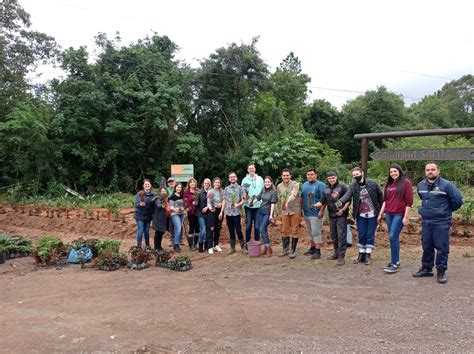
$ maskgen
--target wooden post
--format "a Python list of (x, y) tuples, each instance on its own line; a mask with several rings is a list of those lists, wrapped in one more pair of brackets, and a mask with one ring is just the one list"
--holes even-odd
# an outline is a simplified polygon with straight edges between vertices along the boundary
[(361, 168), (364, 172), (364, 175), (367, 176), (368, 164), (368, 138), (364, 137), (361, 142)]

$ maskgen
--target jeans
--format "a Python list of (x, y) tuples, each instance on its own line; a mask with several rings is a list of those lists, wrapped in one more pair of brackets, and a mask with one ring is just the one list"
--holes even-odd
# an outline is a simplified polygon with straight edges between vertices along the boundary
[(392, 214), (386, 213), (385, 216), (388, 229), (389, 233), (390, 244), (391, 250), (391, 264), (396, 265), (400, 262), (400, 247), (399, 236), (403, 227), (403, 223), (402, 223), (404, 215), (402, 214)]
[(270, 244), (270, 240), (268, 232), (269, 219), (270, 215), (269, 213), (263, 213), (259, 210), (257, 214), (257, 218), (259, 226), (259, 232), (262, 236), (264, 243), (264, 244), (267, 248)]
[(360, 216), (357, 216), (357, 226), (359, 238), (359, 245), (358, 243), (359, 248), (374, 248), (375, 242), (375, 234), (377, 223), (377, 217), (368, 218), (364, 218)]
[(173, 242), (175, 245), (179, 245), (181, 241), (182, 229), (184, 215), (172, 215), (171, 218), (174, 228), (174, 235)]
[(199, 237), (199, 241), (200, 243), (204, 243), (207, 230), (207, 224), (208, 226), (207, 219), (207, 218), (202, 217), (198, 217), (199, 227), (200, 233)]
[(146, 247), (150, 247), (149, 232), (151, 221), (136, 220), (137, 224), (137, 236), (136, 238), (138, 247), (141, 247), (142, 241), (142, 235), (144, 235), (145, 243)]
[[(447, 222), (443, 224), (422, 224), (422, 244), (423, 248), (422, 267), (426, 269), (432, 269), (435, 263), (437, 270), (446, 270), (448, 267), (449, 243), (449, 238), (451, 223)], [(435, 260), (435, 248), (437, 252)]]
[(232, 216), (226, 215), (226, 220), (229, 232), (230, 240), (235, 240), (235, 233), (237, 233), (237, 236), (239, 240), (243, 240), (243, 236), (241, 228), (241, 216), (239, 215)]
[(251, 240), (252, 224), (253, 222), (254, 226), (254, 235), (255, 241), (259, 241), (260, 237), (259, 228), (257, 217), (257, 215), (259, 208), (253, 208), (245, 207), (246, 219), (246, 242), (248, 242)]

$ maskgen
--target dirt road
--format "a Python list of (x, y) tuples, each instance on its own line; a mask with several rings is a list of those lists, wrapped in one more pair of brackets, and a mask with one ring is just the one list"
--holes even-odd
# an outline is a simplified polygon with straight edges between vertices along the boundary
[[(91, 351), (192, 352), (314, 352), (361, 351), (472, 352), (474, 348), (474, 257), (473, 238), (455, 239), (450, 257), (449, 284), (438, 285), (434, 278), (414, 279), (409, 273), (418, 269), (421, 252), (418, 238), (404, 234), (402, 238), (402, 267), (398, 274), (386, 275), (381, 269), (390, 257), (384, 233), (374, 254), (374, 263), (370, 266), (348, 263), (342, 268), (327, 260), (312, 261), (302, 255), (306, 246), (302, 243), (296, 260), (274, 257), (269, 259), (251, 258), (240, 253), (230, 256), (224, 255), (229, 245), (223, 244), (224, 252), (210, 256), (188, 251), (183, 252), (192, 257), (194, 269), (185, 273), (154, 267), (140, 271), (123, 270), (107, 272), (70, 265), (58, 270), (53, 267), (37, 270), (31, 258), (9, 260), (0, 266), (0, 351), (21, 353), (34, 351), (43, 353)], [(133, 230), (126, 230), (127, 223), (107, 221), (49, 219), (9, 213), (0, 215), (0, 230), (35, 238), (49, 233), (68, 241), (78, 237), (102, 237), (122, 239), (126, 248), (133, 243)], [(347, 260), (355, 257), (357, 249), (351, 248)], [(330, 253), (329, 245), (323, 252), (324, 257)]]

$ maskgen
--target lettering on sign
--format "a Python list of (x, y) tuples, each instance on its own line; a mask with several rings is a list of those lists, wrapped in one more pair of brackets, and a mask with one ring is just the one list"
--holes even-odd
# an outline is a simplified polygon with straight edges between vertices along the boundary
[(416, 149), (394, 150), (379, 150), (374, 152), (369, 156), (374, 160), (391, 160), (395, 161), (400, 160), (474, 160), (474, 148), (448, 148), (444, 149)]

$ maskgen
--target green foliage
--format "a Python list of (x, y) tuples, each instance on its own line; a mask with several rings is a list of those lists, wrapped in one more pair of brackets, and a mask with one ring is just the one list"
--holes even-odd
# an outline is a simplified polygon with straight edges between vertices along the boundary
[[(390, 149), (427, 148), (455, 148), (468, 147), (472, 146), (469, 140), (455, 136), (433, 136), (431, 137), (422, 137), (397, 139), (392, 141), (388, 141), (386, 147)], [(424, 168), (427, 161), (369, 161), (368, 176), (384, 182), (387, 180), (389, 167), (392, 162), (396, 162), (400, 164), (411, 180), (416, 183), (425, 178)], [(473, 183), (472, 179), (474, 175), (474, 163), (471, 161), (437, 161), (441, 169), (441, 175), (445, 178), (461, 185), (468, 185)]]
[(462, 216), (464, 223), (465, 226), (469, 226), (472, 225), (472, 219), (474, 212), (474, 200), (465, 200), (463, 206), (459, 209), (458, 213)]
[(191, 262), (190, 258), (187, 256), (180, 256), (172, 259), (168, 261), (168, 268), (172, 270), (186, 270), (190, 269), (192, 265)]
[(60, 255), (64, 248), (62, 241), (55, 237), (51, 236), (46, 236), (37, 240), (34, 244), (31, 252), (38, 264), (43, 265), (48, 265), (51, 261), (59, 259)]
[(322, 177), (328, 170), (333, 169), (338, 170), (340, 173), (348, 171), (341, 163), (339, 154), (334, 150), (314, 139), (309, 134), (300, 132), (290, 135), (281, 136), (278, 140), (274, 140), (269, 142), (259, 142), (253, 152), (251, 160), (257, 164), (264, 175), (269, 175), (275, 177), (280, 176), (280, 170), (288, 166), (295, 178), (304, 178), (307, 168), (312, 167), (317, 169), (318, 172)]
[(99, 256), (102, 254), (113, 253), (113, 252), (118, 253), (120, 248), (121, 242), (117, 240), (111, 240), (107, 239), (105, 240), (101, 240), (101, 241), (97, 243), (97, 248)]

